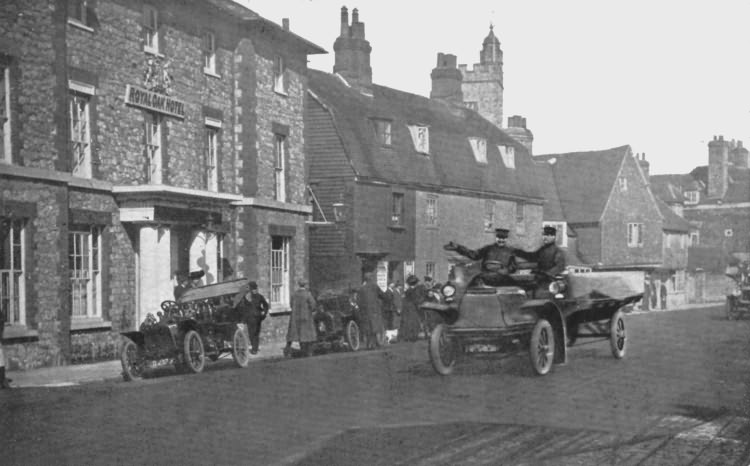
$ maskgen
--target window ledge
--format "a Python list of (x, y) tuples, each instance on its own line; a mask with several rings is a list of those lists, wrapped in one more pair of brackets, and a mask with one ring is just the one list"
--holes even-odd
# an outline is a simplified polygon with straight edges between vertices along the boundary
[(285, 97), (287, 97), (289, 96), (288, 93), (282, 90), (275, 89), (272, 91), (278, 95)]
[(278, 307), (269, 311), (269, 316), (274, 317), (290, 315), (291, 313), (291, 308), (286, 306), (282, 307)]
[(391, 224), (387, 226), (389, 227), (387, 228), (394, 230), (405, 230), (406, 228), (406, 227), (402, 225)]
[(105, 321), (100, 318), (73, 318), (71, 321), (71, 330), (103, 329), (111, 329), (111, 321)]
[(144, 52), (148, 54), (153, 55), (159, 58), (164, 58), (165, 56), (157, 50), (149, 47), (144, 46)]
[(221, 79), (221, 75), (216, 74), (215, 72), (208, 68), (206, 68), (204, 67), (203, 71), (205, 75), (209, 76), (214, 78)]
[(67, 20), (67, 24), (68, 24), (82, 30), (92, 33), (94, 32), (94, 29), (77, 20), (72, 18), (68, 18)]
[(29, 329), (26, 325), (9, 325), (5, 327), (3, 334), (3, 340), (15, 339), (30, 338), (38, 337), (38, 331), (33, 329)]

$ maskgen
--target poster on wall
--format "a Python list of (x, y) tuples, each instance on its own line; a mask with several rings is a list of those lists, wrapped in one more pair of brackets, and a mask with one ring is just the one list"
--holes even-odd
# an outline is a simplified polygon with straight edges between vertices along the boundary
[(387, 288), (388, 274), (388, 261), (379, 261), (377, 267), (377, 284), (384, 292)]

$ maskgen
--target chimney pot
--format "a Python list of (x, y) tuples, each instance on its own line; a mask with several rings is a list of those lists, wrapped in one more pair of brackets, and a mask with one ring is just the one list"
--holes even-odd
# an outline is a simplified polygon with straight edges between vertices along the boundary
[(289, 31), (289, 18), (283, 18), (282, 21), (282, 27), (285, 31)]
[(358, 13), (358, 9), (356, 8), (355, 7), (352, 11), (352, 24), (357, 23), (359, 22)]

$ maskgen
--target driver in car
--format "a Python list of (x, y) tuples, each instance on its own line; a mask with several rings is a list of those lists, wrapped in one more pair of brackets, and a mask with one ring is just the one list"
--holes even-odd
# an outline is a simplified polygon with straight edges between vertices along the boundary
[(502, 286), (513, 282), (507, 275), (515, 272), (516, 268), (516, 264), (513, 249), (507, 246), (507, 242), (509, 230), (502, 228), (497, 228), (495, 231), (495, 242), (484, 246), (477, 250), (472, 250), (451, 241), (445, 247), (445, 249), (454, 251), (473, 260), (482, 260), (482, 270), (480, 277), (485, 284), (491, 286)]
[(518, 249), (512, 249), (515, 255), (525, 260), (537, 263), (536, 273), (537, 277), (538, 290), (544, 292), (551, 281), (565, 270), (566, 266), (566, 261), (564, 252), (556, 245), (556, 228), (549, 226), (543, 226), (542, 239), (543, 245), (535, 251), (529, 252)]

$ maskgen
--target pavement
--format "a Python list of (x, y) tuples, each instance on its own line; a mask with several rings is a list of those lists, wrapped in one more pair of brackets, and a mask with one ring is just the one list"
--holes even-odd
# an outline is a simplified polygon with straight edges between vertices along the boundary
[[(10, 371), (6, 374), (12, 381), (11, 385), (15, 388), (38, 387), (60, 387), (77, 385), (95, 382), (122, 380), (122, 371), (120, 359), (116, 360), (87, 364), (46, 367), (23, 371)], [(275, 358), (283, 358), (283, 348), (286, 342), (261, 342), (258, 353), (251, 356), (250, 363)], [(687, 304), (665, 310), (656, 310), (644, 311), (636, 310), (628, 313), (632, 315), (660, 312), (666, 312), (717, 306), (719, 302), (709, 302), (711, 303)]]

